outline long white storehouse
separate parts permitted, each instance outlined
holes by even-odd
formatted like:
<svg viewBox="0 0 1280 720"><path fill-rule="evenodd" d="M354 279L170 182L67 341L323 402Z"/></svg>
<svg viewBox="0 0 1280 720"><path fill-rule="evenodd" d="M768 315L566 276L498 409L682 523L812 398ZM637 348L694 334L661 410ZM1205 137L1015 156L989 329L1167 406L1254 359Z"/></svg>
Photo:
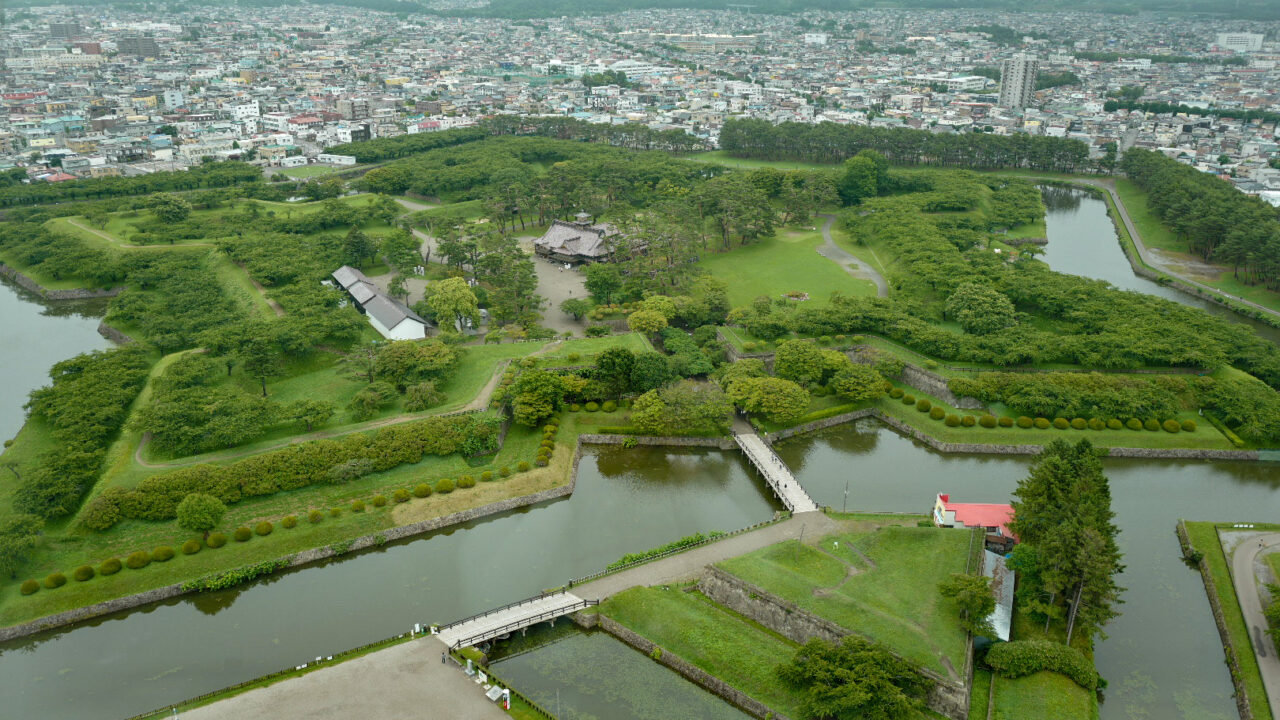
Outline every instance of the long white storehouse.
<svg viewBox="0 0 1280 720"><path fill-rule="evenodd" d="M358 309L365 314L372 326L384 337L391 340L409 340L426 338L428 334L428 325L423 319L402 303L389 296L357 269L344 265L332 274L334 281L349 294Z"/></svg>

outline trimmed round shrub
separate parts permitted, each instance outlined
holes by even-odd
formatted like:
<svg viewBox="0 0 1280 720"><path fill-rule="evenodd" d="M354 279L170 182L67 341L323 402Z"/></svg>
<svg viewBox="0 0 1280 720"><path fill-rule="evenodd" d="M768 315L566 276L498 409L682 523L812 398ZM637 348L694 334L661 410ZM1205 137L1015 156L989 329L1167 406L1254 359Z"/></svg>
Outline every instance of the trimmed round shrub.
<svg viewBox="0 0 1280 720"><path fill-rule="evenodd" d="M916 400L915 395L908 394L904 394L900 401L905 405L911 405L915 404Z"/></svg>
<svg viewBox="0 0 1280 720"><path fill-rule="evenodd" d="M747 341L743 343L743 350L747 352L752 352L756 350L757 346L755 342L751 341Z"/></svg>
<svg viewBox="0 0 1280 720"><path fill-rule="evenodd" d="M126 558L125 565L131 569L142 569L151 563L151 557L149 553L145 551L138 551L131 554Z"/></svg>
<svg viewBox="0 0 1280 720"><path fill-rule="evenodd" d="M996 427L997 423L997 419L991 415L984 415L979 418L978 422L981 427L990 429Z"/></svg>
<svg viewBox="0 0 1280 720"><path fill-rule="evenodd" d="M831 336L823 335L818 338L819 344L829 344L832 340Z"/></svg>
<svg viewBox="0 0 1280 720"><path fill-rule="evenodd" d="M1032 418L1025 416L1021 416L1017 419L1016 423L1019 428L1027 429L1033 427L1033 422Z"/></svg>
<svg viewBox="0 0 1280 720"><path fill-rule="evenodd" d="M169 546L160 546L152 551L152 559L157 562L167 562L175 557L175 552L173 548Z"/></svg>
<svg viewBox="0 0 1280 720"><path fill-rule="evenodd" d="M1014 426L1014 419L1006 416L1001 416L1003 417L998 418L998 425L1003 428L1009 428Z"/></svg>
<svg viewBox="0 0 1280 720"><path fill-rule="evenodd" d="M329 515L332 517L341 517L342 509L338 507L334 507L329 509Z"/></svg>
<svg viewBox="0 0 1280 720"><path fill-rule="evenodd" d="M435 491L441 493L449 493L453 491L456 486L454 481L450 478L445 478L438 481L435 487Z"/></svg>
<svg viewBox="0 0 1280 720"><path fill-rule="evenodd" d="M188 539L181 547L182 554L191 555L198 553L202 548L201 543L195 539Z"/></svg>
<svg viewBox="0 0 1280 720"><path fill-rule="evenodd" d="M122 569L122 562L117 558L109 558L101 563L99 567L99 574L105 576L113 575Z"/></svg>
<svg viewBox="0 0 1280 720"><path fill-rule="evenodd" d="M463 476L458 479L457 487L465 489L474 487L476 483L475 479L470 476Z"/></svg>
<svg viewBox="0 0 1280 720"><path fill-rule="evenodd" d="M232 536L235 541L240 542L244 542L250 540L252 536L252 531L247 527L242 526L235 529Z"/></svg>
<svg viewBox="0 0 1280 720"><path fill-rule="evenodd" d="M214 549L220 548L225 545L228 539L226 535L220 532L216 532L209 535L205 543L207 547Z"/></svg>
<svg viewBox="0 0 1280 720"><path fill-rule="evenodd" d="M1063 430L1070 428L1070 422L1064 418L1055 418L1052 422L1052 426L1056 429Z"/></svg>
<svg viewBox="0 0 1280 720"><path fill-rule="evenodd" d="M354 500L351 504L351 511L357 513L364 512L366 508L364 501L360 500Z"/></svg>
<svg viewBox="0 0 1280 720"><path fill-rule="evenodd" d="M538 467L545 467L549 464L549 460L547 458L540 455L534 462L534 465Z"/></svg>
<svg viewBox="0 0 1280 720"><path fill-rule="evenodd" d="M1072 428L1078 430L1085 430L1088 426L1088 421L1082 418L1073 418L1070 423Z"/></svg>
<svg viewBox="0 0 1280 720"><path fill-rule="evenodd" d="M1181 425L1177 420L1171 419L1167 419L1162 423L1162 427L1166 432L1173 433L1179 433L1182 429Z"/></svg>
<svg viewBox="0 0 1280 720"><path fill-rule="evenodd" d="M388 501L387 496L379 494L375 496L372 500L372 504L376 507L380 508L385 506Z"/></svg>
<svg viewBox="0 0 1280 720"><path fill-rule="evenodd" d="M585 403L584 408L586 412L596 412L600 410L600 405L593 401Z"/></svg>
<svg viewBox="0 0 1280 720"><path fill-rule="evenodd" d="M954 414L948 414L945 418L944 422L946 426L951 427L956 427L960 425L961 421L960 417Z"/></svg>
<svg viewBox="0 0 1280 720"><path fill-rule="evenodd" d="M485 482L491 482L494 478L493 471L486 470L481 472L479 477L480 481Z"/></svg>
<svg viewBox="0 0 1280 720"><path fill-rule="evenodd" d="M617 409L617 404L614 400L610 400L604 402L601 406L601 410L605 412L615 412Z"/></svg>
<svg viewBox="0 0 1280 720"><path fill-rule="evenodd" d="M396 503L402 503L406 502L410 499L411 495L407 490L401 489L397 489L393 494L393 498Z"/></svg>
<svg viewBox="0 0 1280 720"><path fill-rule="evenodd" d="M296 527L298 522L297 516L292 515L284 517L281 521L282 526L286 529L292 529Z"/></svg>
<svg viewBox="0 0 1280 720"><path fill-rule="evenodd" d="M1144 428L1149 431L1159 431L1161 428L1161 423L1157 420L1153 418L1148 418L1144 423Z"/></svg>
<svg viewBox="0 0 1280 720"><path fill-rule="evenodd" d="M516 466L517 472L524 472L528 471L532 467L528 461L519 461Z"/></svg>
<svg viewBox="0 0 1280 720"><path fill-rule="evenodd" d="M988 652L986 661L998 675L1008 678L1018 678L1044 670L1050 670L1063 674L1085 689L1092 691L1098 686L1098 674L1092 663L1078 650L1064 644L1048 641L1014 641L994 644Z"/></svg>
<svg viewBox="0 0 1280 720"><path fill-rule="evenodd" d="M894 399L898 399L904 397L904 392L902 389L894 387L889 393L890 397Z"/></svg>
<svg viewBox="0 0 1280 720"><path fill-rule="evenodd" d="M1038 429L1048 429L1051 425L1050 421L1045 418L1036 418L1034 422L1034 426Z"/></svg>
<svg viewBox="0 0 1280 720"><path fill-rule="evenodd" d="M554 434L558 429L558 425L554 423L548 423L543 429L544 434Z"/></svg>
<svg viewBox="0 0 1280 720"><path fill-rule="evenodd" d="M581 359L581 355L576 352L572 352L567 354L566 359L570 362L576 362Z"/></svg>
<svg viewBox="0 0 1280 720"><path fill-rule="evenodd" d="M1093 430L1098 431L1105 429L1106 425L1101 419L1097 418L1093 418L1088 421L1088 425L1089 429Z"/></svg>
<svg viewBox="0 0 1280 720"><path fill-rule="evenodd" d="M76 581L81 582L87 581L93 578L96 574L94 568L89 565L82 565L73 571L73 577Z"/></svg>
<svg viewBox="0 0 1280 720"><path fill-rule="evenodd" d="M966 415L961 418L961 425L964 427L973 427L976 423L976 418L971 415Z"/></svg>
<svg viewBox="0 0 1280 720"><path fill-rule="evenodd" d="M511 476L511 470L509 466L504 466L499 469L499 475L504 478Z"/></svg>
<svg viewBox="0 0 1280 720"><path fill-rule="evenodd" d="M56 589L66 584L67 580L66 576L60 572L55 572L47 575L43 582L44 587L51 589Z"/></svg>
<svg viewBox="0 0 1280 720"><path fill-rule="evenodd" d="M1181 422L1180 426L1182 431L1187 432L1195 432L1197 428L1196 421L1188 419Z"/></svg>
<svg viewBox="0 0 1280 720"><path fill-rule="evenodd" d="M939 406L934 406L929 412L929 418L936 420L941 420L945 418L946 413L944 409Z"/></svg>
<svg viewBox="0 0 1280 720"><path fill-rule="evenodd" d="M255 534L262 536L266 536L272 533L274 529L273 523L264 520L255 525L254 530Z"/></svg>
<svg viewBox="0 0 1280 720"><path fill-rule="evenodd" d="M1124 423L1128 429L1133 430L1141 430L1143 426L1142 421L1137 418L1131 418Z"/></svg>
<svg viewBox="0 0 1280 720"><path fill-rule="evenodd" d="M413 491L414 496L421 498L425 498L431 495L433 491L431 485L427 483L421 483L416 486Z"/></svg>
<svg viewBox="0 0 1280 720"><path fill-rule="evenodd" d="M314 524L321 522L324 516L323 513L318 510L310 510L308 513L308 521Z"/></svg>
<svg viewBox="0 0 1280 720"><path fill-rule="evenodd" d="M1120 430L1125 426L1119 419L1115 418L1111 418L1106 421L1106 427L1111 430Z"/></svg>
<svg viewBox="0 0 1280 720"><path fill-rule="evenodd" d="M917 401L915 405L917 410L921 412L927 412L931 410L932 406L931 401L926 398L922 398Z"/></svg>
<svg viewBox="0 0 1280 720"><path fill-rule="evenodd" d="M35 594L40 588L40 583L33 579L27 579L20 586L20 593L25 596Z"/></svg>
<svg viewBox="0 0 1280 720"><path fill-rule="evenodd" d="M578 403L570 404L569 409L570 412L576 413L581 411L581 407Z"/></svg>

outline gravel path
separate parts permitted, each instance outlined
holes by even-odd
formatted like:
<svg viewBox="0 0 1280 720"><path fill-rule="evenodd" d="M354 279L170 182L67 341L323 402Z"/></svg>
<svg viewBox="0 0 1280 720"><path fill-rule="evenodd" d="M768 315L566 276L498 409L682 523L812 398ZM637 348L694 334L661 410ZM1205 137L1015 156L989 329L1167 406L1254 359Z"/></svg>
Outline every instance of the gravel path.
<svg viewBox="0 0 1280 720"><path fill-rule="evenodd" d="M885 278L868 264L835 244L831 234L831 229L836 219L835 215L821 214L825 221L821 229L823 236L824 244L817 248L817 252L824 257L834 262L852 276L861 279L868 279L876 284L878 297L887 297L889 289ZM857 270L850 266L856 266Z"/></svg>
<svg viewBox="0 0 1280 720"><path fill-rule="evenodd" d="M1268 624L1264 615L1261 594L1258 582L1258 573L1263 570L1262 556L1280 546L1280 533L1265 533L1244 538L1231 556L1231 566L1233 581L1266 691L1273 717L1280 717L1280 656L1275 645L1266 633Z"/></svg>

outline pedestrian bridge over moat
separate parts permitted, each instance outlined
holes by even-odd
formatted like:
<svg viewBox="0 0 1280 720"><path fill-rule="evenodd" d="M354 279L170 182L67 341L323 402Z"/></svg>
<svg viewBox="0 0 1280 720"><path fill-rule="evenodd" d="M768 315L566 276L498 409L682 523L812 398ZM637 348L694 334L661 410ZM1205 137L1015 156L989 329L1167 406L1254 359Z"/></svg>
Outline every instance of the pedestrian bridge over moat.
<svg viewBox="0 0 1280 720"><path fill-rule="evenodd" d="M562 591L532 597L445 625L436 627L434 631L438 638L451 648L468 647L524 629L543 621L553 621L558 618L597 604L600 600L586 600L571 593Z"/></svg>
<svg viewBox="0 0 1280 720"><path fill-rule="evenodd" d="M820 508L799 483L786 465L760 437L753 431L735 426L733 436L736 442L753 465L763 476L775 494L792 514L820 511Z"/></svg>

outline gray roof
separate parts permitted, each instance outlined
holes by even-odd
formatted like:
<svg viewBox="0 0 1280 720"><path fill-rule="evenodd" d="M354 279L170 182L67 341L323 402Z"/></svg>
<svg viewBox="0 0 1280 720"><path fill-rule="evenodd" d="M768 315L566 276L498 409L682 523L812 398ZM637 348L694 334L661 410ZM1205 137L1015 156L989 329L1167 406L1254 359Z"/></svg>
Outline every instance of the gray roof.
<svg viewBox="0 0 1280 720"><path fill-rule="evenodd" d="M996 599L996 608L988 618L997 638L1008 642L1010 635L1014 598L1015 573L1007 567L1004 557L988 550L984 551L983 574L991 580L991 586Z"/></svg>
<svg viewBox="0 0 1280 720"><path fill-rule="evenodd" d="M357 303L388 330L395 327L407 318L426 325L425 321L404 304L388 296L359 270L348 266L344 266L331 274L335 281L348 292Z"/></svg>
<svg viewBox="0 0 1280 720"><path fill-rule="evenodd" d="M545 251L567 256L598 258L605 256L609 251L608 238L619 233L612 225L604 224L593 225L555 220L544 235L535 241L535 245Z"/></svg>

